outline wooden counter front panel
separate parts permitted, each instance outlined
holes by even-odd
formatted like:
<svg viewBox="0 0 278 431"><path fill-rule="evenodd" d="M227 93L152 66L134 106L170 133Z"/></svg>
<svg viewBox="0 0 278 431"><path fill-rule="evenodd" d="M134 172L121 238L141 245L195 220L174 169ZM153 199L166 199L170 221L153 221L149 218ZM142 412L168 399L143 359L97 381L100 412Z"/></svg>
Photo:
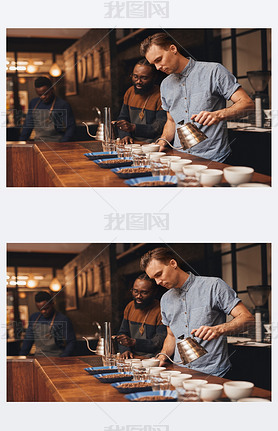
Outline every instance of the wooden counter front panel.
<svg viewBox="0 0 278 431"><path fill-rule="evenodd" d="M13 146L7 145L7 163L6 167L7 183L7 187L32 187L35 185L34 164L34 156L33 145L22 145L18 144Z"/></svg>
<svg viewBox="0 0 278 431"><path fill-rule="evenodd" d="M35 400L33 366L33 360L20 360L20 359L7 360L7 402L31 402Z"/></svg>
<svg viewBox="0 0 278 431"><path fill-rule="evenodd" d="M59 395L56 390L54 386L44 371L39 365L35 359L34 366L34 401L43 402L64 401Z"/></svg>
<svg viewBox="0 0 278 431"><path fill-rule="evenodd" d="M59 184L55 183L55 175L53 171L45 159L43 155L35 145L34 148L34 186L39 187L50 187L61 186L60 182Z"/></svg>

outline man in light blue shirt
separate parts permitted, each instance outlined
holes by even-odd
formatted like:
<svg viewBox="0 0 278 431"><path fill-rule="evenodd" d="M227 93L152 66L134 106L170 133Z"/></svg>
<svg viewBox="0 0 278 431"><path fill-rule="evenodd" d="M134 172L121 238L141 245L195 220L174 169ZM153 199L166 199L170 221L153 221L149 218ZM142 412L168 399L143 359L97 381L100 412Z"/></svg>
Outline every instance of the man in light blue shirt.
<svg viewBox="0 0 278 431"><path fill-rule="evenodd" d="M228 139L226 120L245 116L249 111L254 109L254 103L240 85L232 74L219 63L207 62L199 62L183 56L179 51L176 43L165 33L158 33L146 38L140 45L141 54L145 56L149 63L155 65L157 69L169 75L161 84L161 93L162 107L167 113L167 120L160 138L161 152L166 147L165 139L170 142L174 139L174 147L180 147L180 142L176 130L176 125L182 121L186 123L193 120L202 125L201 130L207 135L207 139L185 151L200 157L215 161L224 162L231 152ZM231 100L234 104L226 109L226 100Z"/></svg>
<svg viewBox="0 0 278 431"><path fill-rule="evenodd" d="M189 337L193 335L203 341L201 343L208 353L189 364L185 366L207 374L223 377L229 370L231 366L228 355L226 335L240 332L247 329L254 321L253 317L237 296L235 291L219 278L211 277L196 276L191 273L187 273L180 268L173 252L169 249L161 247L148 252L141 258L141 268L160 285L168 289L161 299L161 305L162 323L167 326L167 335L161 351L169 356L174 354L174 361L181 361L176 345L177 339L182 336ZM159 355L160 365L164 365L167 359L164 355ZM230 315L234 318L226 323L226 315Z"/></svg>

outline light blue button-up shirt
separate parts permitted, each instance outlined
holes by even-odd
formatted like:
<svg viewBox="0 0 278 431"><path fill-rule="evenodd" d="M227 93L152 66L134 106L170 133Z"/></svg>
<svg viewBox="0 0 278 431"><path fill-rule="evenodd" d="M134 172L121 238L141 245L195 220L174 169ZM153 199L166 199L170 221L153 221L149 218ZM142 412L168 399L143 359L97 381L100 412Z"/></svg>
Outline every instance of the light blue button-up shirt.
<svg viewBox="0 0 278 431"><path fill-rule="evenodd" d="M172 288L163 295L161 299L161 311L163 324L169 327L173 333L176 339L184 334L184 338L192 336L191 331L198 328L203 325L210 326L215 326L226 322L226 315L241 301L237 296L235 291L230 287L220 278L196 276L189 272L189 277L181 288ZM187 365L186 367L206 373L218 376L224 376L231 366L228 356L228 351L226 337L222 336L217 339L209 341L204 341L196 338L208 352L207 354ZM177 347L175 349L174 361L181 361Z"/></svg>
<svg viewBox="0 0 278 431"><path fill-rule="evenodd" d="M180 74L171 74L161 82L161 92L162 108L169 113L177 124L183 120L186 123L191 121L190 119L193 114L197 114L201 111L207 111L211 112L222 109L226 107L226 102L240 86L236 79L225 67L218 63L210 62L202 62L196 61L190 58L188 64ZM207 139L185 151L185 152L211 160L222 162L227 158L230 152L226 122L223 121L216 125L202 126L196 122L196 125L207 135ZM176 131L175 134L174 147L180 147L180 142Z"/></svg>

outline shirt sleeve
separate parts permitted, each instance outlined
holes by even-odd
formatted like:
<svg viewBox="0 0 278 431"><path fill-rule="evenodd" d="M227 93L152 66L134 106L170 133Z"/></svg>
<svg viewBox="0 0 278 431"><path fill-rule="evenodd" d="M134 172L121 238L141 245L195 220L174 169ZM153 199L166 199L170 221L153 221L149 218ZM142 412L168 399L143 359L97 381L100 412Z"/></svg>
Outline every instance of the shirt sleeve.
<svg viewBox="0 0 278 431"><path fill-rule="evenodd" d="M166 99L165 95L167 91L166 84L163 80L160 87L161 103L162 109L167 112L169 111L169 107L166 101Z"/></svg>
<svg viewBox="0 0 278 431"><path fill-rule="evenodd" d="M226 314L230 314L231 310L241 301L237 296L237 293L226 283L221 279L217 277L215 284L213 298L213 306L224 312Z"/></svg>
<svg viewBox="0 0 278 431"><path fill-rule="evenodd" d="M167 306L165 298L163 298L163 295L160 301L161 311L161 319L162 323L166 326L169 326L169 320L167 318L165 310L167 307Z"/></svg>
<svg viewBox="0 0 278 431"><path fill-rule="evenodd" d="M223 96L226 100L229 100L233 94L237 89L241 87L241 86L237 81L236 77L230 72L222 65L218 63L215 72L215 77L216 87L219 94L219 95Z"/></svg>

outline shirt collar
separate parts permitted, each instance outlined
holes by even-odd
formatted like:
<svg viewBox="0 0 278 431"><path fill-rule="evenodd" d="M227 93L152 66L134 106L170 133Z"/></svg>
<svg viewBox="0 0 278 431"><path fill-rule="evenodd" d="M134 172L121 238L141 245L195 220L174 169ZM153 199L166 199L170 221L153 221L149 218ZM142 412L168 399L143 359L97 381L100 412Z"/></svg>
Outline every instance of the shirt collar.
<svg viewBox="0 0 278 431"><path fill-rule="evenodd" d="M185 77L186 78L188 77L192 70L195 65L196 61L189 57L189 61L188 63L182 71L181 73L176 74L176 76L180 79Z"/></svg>
<svg viewBox="0 0 278 431"><path fill-rule="evenodd" d="M187 293L192 285L193 282L195 278L195 275L193 273L189 272L188 271L189 276L182 286L181 287L180 289L181 293Z"/></svg>

